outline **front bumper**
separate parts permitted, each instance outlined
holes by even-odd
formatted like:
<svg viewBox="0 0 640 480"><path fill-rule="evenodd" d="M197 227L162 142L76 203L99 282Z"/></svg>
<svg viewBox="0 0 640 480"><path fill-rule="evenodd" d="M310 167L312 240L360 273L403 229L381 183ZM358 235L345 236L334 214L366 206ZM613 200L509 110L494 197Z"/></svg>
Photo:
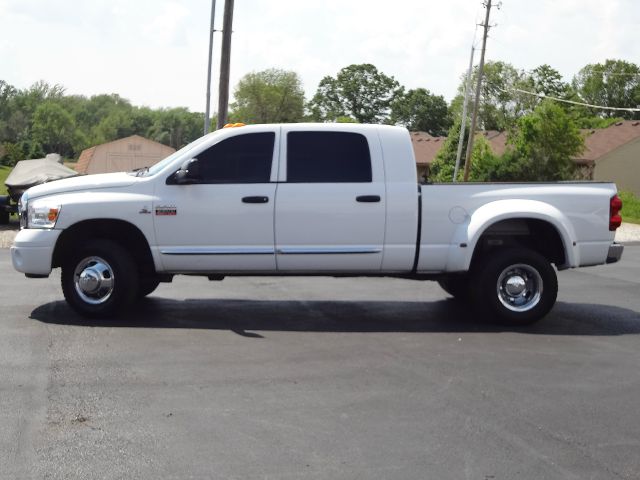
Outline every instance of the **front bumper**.
<svg viewBox="0 0 640 480"><path fill-rule="evenodd" d="M14 268L18 271L24 273L28 276L47 276L51 273L52 267L52 258L54 249L61 230L31 229L23 229L17 235L11 248L11 255Z"/></svg>
<svg viewBox="0 0 640 480"><path fill-rule="evenodd" d="M622 255L624 248L622 244L614 243L609 246L606 262L607 264L611 263L615 263L619 261Z"/></svg>

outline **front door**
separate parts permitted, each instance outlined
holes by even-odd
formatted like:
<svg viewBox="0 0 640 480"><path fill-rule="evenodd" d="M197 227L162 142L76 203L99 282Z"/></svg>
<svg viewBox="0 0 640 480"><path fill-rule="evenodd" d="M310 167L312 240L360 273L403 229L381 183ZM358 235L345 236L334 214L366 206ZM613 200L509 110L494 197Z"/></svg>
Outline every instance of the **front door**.
<svg viewBox="0 0 640 480"><path fill-rule="evenodd" d="M168 182L158 185L153 211L157 245L165 271L177 273L225 271L223 272L272 271L276 268L274 245L274 217L276 184L271 178L273 166L277 164L277 153L274 148L277 131L274 127L273 131L238 134L224 139L196 155L200 171L200 180L194 184L174 184L169 176Z"/></svg>

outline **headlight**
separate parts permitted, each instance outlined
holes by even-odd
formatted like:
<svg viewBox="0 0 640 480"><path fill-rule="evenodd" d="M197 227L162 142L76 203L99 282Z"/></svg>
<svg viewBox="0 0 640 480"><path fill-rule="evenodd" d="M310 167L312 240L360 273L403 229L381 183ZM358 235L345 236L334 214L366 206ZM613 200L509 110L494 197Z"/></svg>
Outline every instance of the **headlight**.
<svg viewBox="0 0 640 480"><path fill-rule="evenodd" d="M52 204L45 199L41 200L36 200L32 202L27 202L27 228L40 228L49 229L54 228L60 213L61 206L59 205Z"/></svg>

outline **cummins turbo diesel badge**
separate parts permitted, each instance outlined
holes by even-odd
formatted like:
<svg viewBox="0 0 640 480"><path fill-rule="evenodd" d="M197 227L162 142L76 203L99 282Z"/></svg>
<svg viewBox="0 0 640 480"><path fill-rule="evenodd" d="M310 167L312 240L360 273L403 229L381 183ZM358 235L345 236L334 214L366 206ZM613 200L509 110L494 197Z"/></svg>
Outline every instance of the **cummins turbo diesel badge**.
<svg viewBox="0 0 640 480"><path fill-rule="evenodd" d="M175 216L177 213L177 208L174 206L157 206L155 209L155 214L158 216Z"/></svg>

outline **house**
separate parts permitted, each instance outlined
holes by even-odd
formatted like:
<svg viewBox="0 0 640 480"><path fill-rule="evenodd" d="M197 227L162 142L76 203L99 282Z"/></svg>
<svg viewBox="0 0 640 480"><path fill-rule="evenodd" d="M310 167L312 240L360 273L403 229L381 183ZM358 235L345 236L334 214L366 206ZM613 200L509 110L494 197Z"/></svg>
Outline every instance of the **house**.
<svg viewBox="0 0 640 480"><path fill-rule="evenodd" d="M429 167L442 147L447 137L434 137L425 132L412 132L410 133L416 161L418 179L427 179L429 171Z"/></svg>
<svg viewBox="0 0 640 480"><path fill-rule="evenodd" d="M636 196L640 196L640 121L634 120L625 120L617 123L606 128L586 131L585 144L585 150L575 161L581 168L584 177L591 180L600 181L615 182L619 190L632 191Z"/></svg>
<svg viewBox="0 0 640 480"><path fill-rule="evenodd" d="M588 180L615 182L620 190L626 190L640 196L640 121L634 120L628 120L619 122L604 129L582 130L585 137L585 151L574 160L578 168L578 178ZM412 132L411 137L415 153L417 170L419 178L428 174L429 166L434 160L447 137L433 137L423 132ZM497 155L502 155L507 147L507 132L485 131L477 134L484 136L490 145L493 152Z"/></svg>
<svg viewBox="0 0 640 480"><path fill-rule="evenodd" d="M416 162L418 178L425 179L428 177L430 165L434 161L437 154L443 146L448 137L434 137L427 133L421 132L410 132ZM506 132L490 131L485 131L478 134L484 136L489 143L493 152L498 155L502 155L506 149ZM464 163L464 157L465 153L463 150L462 155L462 163Z"/></svg>
<svg viewBox="0 0 640 480"><path fill-rule="evenodd" d="M128 137L92 147L84 150L81 154L75 168L78 173L84 174L107 173L111 172L130 171L138 168L151 166L173 153L175 149L155 141L136 135Z"/></svg>

